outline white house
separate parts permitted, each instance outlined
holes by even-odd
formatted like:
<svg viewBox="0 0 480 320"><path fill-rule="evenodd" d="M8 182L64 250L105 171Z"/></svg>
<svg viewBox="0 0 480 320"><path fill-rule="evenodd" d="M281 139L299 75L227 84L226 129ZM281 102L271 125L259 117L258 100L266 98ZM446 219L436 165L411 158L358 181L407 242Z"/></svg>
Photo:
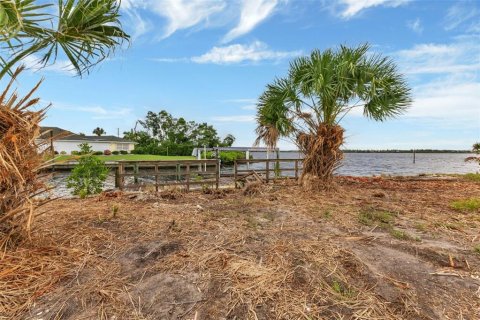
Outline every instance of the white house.
<svg viewBox="0 0 480 320"><path fill-rule="evenodd" d="M60 153L65 152L70 155L72 151L79 151L79 145L86 142L91 146L93 151L99 151L104 152L105 150L116 151L125 151L129 152L133 150L136 143L114 136L93 136L79 135L57 127L41 127L41 135L42 139L46 139L48 141L52 140L53 147L54 151ZM48 142L46 147L50 147L50 142Z"/></svg>

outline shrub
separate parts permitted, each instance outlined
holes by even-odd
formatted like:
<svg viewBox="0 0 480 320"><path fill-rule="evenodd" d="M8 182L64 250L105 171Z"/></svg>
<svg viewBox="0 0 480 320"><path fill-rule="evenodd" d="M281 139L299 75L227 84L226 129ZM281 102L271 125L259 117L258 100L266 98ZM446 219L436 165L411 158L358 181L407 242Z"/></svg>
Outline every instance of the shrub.
<svg viewBox="0 0 480 320"><path fill-rule="evenodd" d="M113 151L112 154L114 155L118 155L119 153L119 151Z"/></svg>
<svg viewBox="0 0 480 320"><path fill-rule="evenodd" d="M84 198L89 195L100 193L102 190L103 185L108 175L109 170L105 166L104 162L93 156L87 155L79 159L78 165L75 166L71 174L67 179L67 188L73 189L72 194L81 196L79 198Z"/></svg>
<svg viewBox="0 0 480 320"><path fill-rule="evenodd" d="M107 150L104 150L103 154L106 155L111 155L112 154L110 150L106 149Z"/></svg>
<svg viewBox="0 0 480 320"><path fill-rule="evenodd" d="M244 152L238 151L221 151L220 154L220 159L223 165L224 164L229 165L234 163L234 161L244 159L246 159L246 155ZM207 155L207 159L215 159L216 157L214 152L208 151L206 155ZM202 152L202 158L204 158L204 152ZM252 158L252 156L249 157Z"/></svg>
<svg viewBox="0 0 480 320"><path fill-rule="evenodd" d="M71 155L80 155L80 152L78 151L71 151Z"/></svg>
<svg viewBox="0 0 480 320"><path fill-rule="evenodd" d="M124 155L128 154L128 151L122 150L121 149L120 154Z"/></svg>
<svg viewBox="0 0 480 320"><path fill-rule="evenodd" d="M60 153L61 155L65 155L68 153L65 151L61 151Z"/></svg>
<svg viewBox="0 0 480 320"><path fill-rule="evenodd" d="M103 152L101 151L97 151L92 154L94 155L103 155Z"/></svg>
<svg viewBox="0 0 480 320"><path fill-rule="evenodd" d="M79 144L78 146L80 150L79 154L83 155L92 153L93 151L91 146L86 142Z"/></svg>
<svg viewBox="0 0 480 320"><path fill-rule="evenodd" d="M475 211L480 209L480 198L469 198L471 199L458 200L451 203L451 207L456 210L463 211Z"/></svg>
<svg viewBox="0 0 480 320"><path fill-rule="evenodd" d="M468 173L470 174L465 174L465 179L475 182L480 182L480 173Z"/></svg>
<svg viewBox="0 0 480 320"><path fill-rule="evenodd" d="M361 211L358 218L360 223L368 226L372 226L376 225L385 228L389 227L394 221L395 214L387 211L375 210L369 209L371 210L365 210Z"/></svg>

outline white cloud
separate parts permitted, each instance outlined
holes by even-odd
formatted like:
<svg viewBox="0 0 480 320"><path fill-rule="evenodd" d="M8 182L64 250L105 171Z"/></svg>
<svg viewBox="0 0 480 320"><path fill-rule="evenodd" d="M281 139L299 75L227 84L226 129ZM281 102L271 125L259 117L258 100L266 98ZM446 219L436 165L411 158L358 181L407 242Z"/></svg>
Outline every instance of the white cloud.
<svg viewBox="0 0 480 320"><path fill-rule="evenodd" d="M103 107L99 106L78 106L66 105L59 103L53 103L52 106L55 109L92 114L92 119L96 120L109 119L122 119L126 117L131 116L133 111L131 108L112 108L107 109Z"/></svg>
<svg viewBox="0 0 480 320"><path fill-rule="evenodd" d="M131 38L133 41L151 30L152 30L153 26L149 20L143 18L137 11L132 9L133 10L125 10L127 19L129 20L127 26L132 29L131 36ZM122 2L122 7L124 3L125 2ZM128 7L130 6L129 4Z"/></svg>
<svg viewBox="0 0 480 320"><path fill-rule="evenodd" d="M458 73L475 72L480 70L480 55L477 54L480 52L480 42L474 37L472 38L466 38L450 44L419 44L410 49L401 50L394 54L398 61L402 72L410 74L430 74L453 73Z"/></svg>
<svg viewBox="0 0 480 320"><path fill-rule="evenodd" d="M226 6L225 2L222 0L139 0L137 1L131 0L123 1L122 2L122 9L130 12L134 12L139 9L149 11L166 19L167 23L160 38L167 38L177 31L192 27L208 21L209 17L224 10ZM141 23L136 27L141 30L143 27Z"/></svg>
<svg viewBox="0 0 480 320"><path fill-rule="evenodd" d="M420 19L418 18L414 20L407 21L407 27L414 31L415 33L420 34L423 32L423 27Z"/></svg>
<svg viewBox="0 0 480 320"><path fill-rule="evenodd" d="M273 51L269 49L267 45L259 41L255 41L249 45L236 44L223 47L214 47L208 52L203 55L191 58L192 61L196 63L203 63L226 64L239 63L248 61L253 62L258 62L264 60L278 60L292 57L300 55L302 51Z"/></svg>
<svg viewBox="0 0 480 320"><path fill-rule="evenodd" d="M407 3L412 0L338 0L337 3L342 9L340 16L345 19L349 19L360 13L362 11L369 8L379 6L393 7L397 7Z"/></svg>
<svg viewBox="0 0 480 320"><path fill-rule="evenodd" d="M449 127L464 128L480 128L480 79L478 71L480 71L480 42L477 36L463 36L456 38L454 42L446 44L419 44L410 49L397 51L393 55L399 63L400 71L409 74L413 83L418 83L413 89L413 103L405 117L417 118L426 123L440 123L443 129Z"/></svg>
<svg viewBox="0 0 480 320"><path fill-rule="evenodd" d="M213 121L222 122L255 122L255 116L253 115L233 115L231 116L221 116L213 117L212 119Z"/></svg>
<svg viewBox="0 0 480 320"><path fill-rule="evenodd" d="M412 107L407 114L408 117L418 117L430 119L439 119L444 122L448 122L454 125L460 122L475 127L480 127L480 81L476 80L468 81L469 80L459 81L453 77L429 83L415 88L414 89L414 102Z"/></svg>
<svg viewBox="0 0 480 320"><path fill-rule="evenodd" d="M464 1L456 3L449 8L445 17L445 24L444 26L445 30L452 30L456 28L475 17L480 16L480 10L476 6L475 1Z"/></svg>
<svg viewBox="0 0 480 320"><path fill-rule="evenodd" d="M30 69L34 71L38 71L40 70L44 71L58 73L72 76L77 74L72 64L67 60L57 60L52 64L46 65L48 66L43 67L40 61L40 57L32 54L22 59L21 63L25 65L27 69Z"/></svg>
<svg viewBox="0 0 480 320"><path fill-rule="evenodd" d="M250 105L246 105L241 107L241 109L246 110L257 110L257 106L254 104Z"/></svg>
<svg viewBox="0 0 480 320"><path fill-rule="evenodd" d="M240 16L240 19L236 27L231 30L227 33L223 39L223 43L226 43L253 30L257 25L270 16L273 12L278 3L278 0L243 0L242 5Z"/></svg>

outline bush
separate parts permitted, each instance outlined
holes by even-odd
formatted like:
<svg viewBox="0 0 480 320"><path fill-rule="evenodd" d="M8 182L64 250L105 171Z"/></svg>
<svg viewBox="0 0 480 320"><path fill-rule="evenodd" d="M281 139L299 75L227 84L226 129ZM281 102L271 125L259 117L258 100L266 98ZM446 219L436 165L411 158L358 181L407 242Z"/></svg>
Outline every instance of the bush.
<svg viewBox="0 0 480 320"><path fill-rule="evenodd" d="M93 152L92 147L86 142L79 144L78 146L80 150L79 154L82 155L89 154Z"/></svg>
<svg viewBox="0 0 480 320"><path fill-rule="evenodd" d="M61 151L60 153L61 155L65 155L68 153L65 151Z"/></svg>
<svg viewBox="0 0 480 320"><path fill-rule="evenodd" d="M119 153L119 151L113 151L112 154L114 155L118 155Z"/></svg>
<svg viewBox="0 0 480 320"><path fill-rule="evenodd" d="M101 151L97 151L93 152L93 155L103 155L103 152Z"/></svg>
<svg viewBox="0 0 480 320"><path fill-rule="evenodd" d="M67 188L73 189L72 194L81 196L79 198L84 198L92 194L96 194L101 192L109 171L104 162L93 156L87 155L79 159L78 165L75 166L71 174L67 179Z"/></svg>
<svg viewBox="0 0 480 320"><path fill-rule="evenodd" d="M107 155L111 155L112 154L110 150L106 149L107 150L104 150L103 154L109 156Z"/></svg>
<svg viewBox="0 0 480 320"><path fill-rule="evenodd" d="M156 143L150 143L152 144L142 146L136 145L135 149L130 152L133 154L141 154L160 155L183 156L191 156L194 146L189 144L180 144L166 143L159 145Z"/></svg>
<svg viewBox="0 0 480 320"><path fill-rule="evenodd" d="M128 151L122 150L121 149L120 154L124 155L128 154Z"/></svg>
<svg viewBox="0 0 480 320"><path fill-rule="evenodd" d="M246 159L246 155L244 152L238 151L221 151L220 154L220 159L222 163L228 165L233 164L235 160L237 160ZM207 159L215 159L215 153L208 150L207 155ZM204 154L202 151L202 159L204 158ZM252 159L252 156L250 156L250 159Z"/></svg>
<svg viewBox="0 0 480 320"><path fill-rule="evenodd" d="M71 155L80 155L80 152L78 151L71 151Z"/></svg>
<svg viewBox="0 0 480 320"><path fill-rule="evenodd" d="M463 211L475 211L480 209L480 198L470 198L468 199L458 200L451 203L451 207L456 210Z"/></svg>

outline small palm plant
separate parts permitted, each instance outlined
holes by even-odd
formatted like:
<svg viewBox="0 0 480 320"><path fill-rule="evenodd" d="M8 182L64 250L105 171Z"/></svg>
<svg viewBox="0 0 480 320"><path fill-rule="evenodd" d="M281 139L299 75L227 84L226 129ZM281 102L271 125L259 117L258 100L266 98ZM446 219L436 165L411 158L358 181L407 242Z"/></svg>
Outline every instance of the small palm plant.
<svg viewBox="0 0 480 320"><path fill-rule="evenodd" d="M45 66L55 61L61 52L69 61L73 69L80 75L88 71L91 66L95 65L109 56L124 40L128 40L129 36L123 32L119 19L119 1L113 0L59 0L55 3L57 7L57 15L52 14L47 11L53 8L54 4L43 1L27 0L1 0L0 5L0 49L2 53L0 78L11 72L13 66L27 57L39 57L39 66Z"/></svg>
<svg viewBox="0 0 480 320"><path fill-rule="evenodd" d="M402 114L411 104L411 91L404 77L398 72L395 64L391 59L375 54L369 54L369 45L365 44L355 48L341 46L336 50L329 49L324 51L314 50L308 57L300 57L291 62L288 76L279 78L268 84L257 105L257 145L263 141L268 147L275 147L280 138L287 138L294 142L305 156L302 177L302 182L308 176L319 183L309 185L328 188L332 185L334 171L338 167L343 156L340 148L344 142L344 130L339 124L344 117L355 108L362 108L366 117L379 121Z"/></svg>
<svg viewBox="0 0 480 320"><path fill-rule="evenodd" d="M480 143L478 142L472 146L472 152L479 156L474 156L468 157L464 160L468 162L474 161L472 162L477 162L480 166Z"/></svg>

